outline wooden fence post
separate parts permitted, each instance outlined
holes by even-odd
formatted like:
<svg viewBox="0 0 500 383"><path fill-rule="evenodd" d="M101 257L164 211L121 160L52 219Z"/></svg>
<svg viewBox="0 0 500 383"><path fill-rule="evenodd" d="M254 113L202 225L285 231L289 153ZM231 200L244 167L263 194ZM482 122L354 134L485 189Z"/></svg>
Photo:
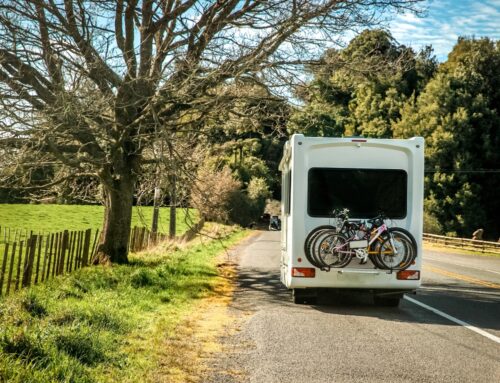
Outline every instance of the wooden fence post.
<svg viewBox="0 0 500 383"><path fill-rule="evenodd" d="M39 279L40 260L41 256L43 241L43 235L39 235L38 238L39 238L38 245L37 260L35 273L35 277L34 284L37 284Z"/></svg>
<svg viewBox="0 0 500 383"><path fill-rule="evenodd" d="M83 266L83 235L84 235L82 231L81 230L78 234L78 240L77 247L76 252L77 250L79 268L82 268Z"/></svg>
<svg viewBox="0 0 500 383"><path fill-rule="evenodd" d="M89 262L89 253L90 247L91 233L91 229L87 229L85 232L84 242L83 247L82 260L83 266L88 266Z"/></svg>
<svg viewBox="0 0 500 383"><path fill-rule="evenodd" d="M31 234L27 242L26 254L25 267L23 271L22 287L27 287L31 285L32 271L35 257L37 241L37 235Z"/></svg>
<svg viewBox="0 0 500 383"><path fill-rule="evenodd" d="M5 274L8 257L9 243L5 243L4 254L3 260L2 261L2 265L0 277L0 297L2 294L3 287L4 281L4 274Z"/></svg>
<svg viewBox="0 0 500 383"><path fill-rule="evenodd" d="M18 243L20 244L19 249L17 266L16 279L14 290L16 291L19 289L19 285L21 274L21 265L22 257L24 240L23 242L22 240Z"/></svg>
<svg viewBox="0 0 500 383"><path fill-rule="evenodd" d="M15 258L17 242L15 242L14 241L10 259L10 263L8 279L6 291L6 294L8 294L10 290L10 287L12 279L14 266L14 258Z"/></svg>
<svg viewBox="0 0 500 383"><path fill-rule="evenodd" d="M68 254L68 261L66 266L66 270L67 272L71 272L73 268L73 262L75 250L75 245L77 236L77 232L75 231L71 231L70 234L70 242Z"/></svg>
<svg viewBox="0 0 500 383"><path fill-rule="evenodd" d="M67 250L68 250L69 238L69 234L68 230L64 230L62 237L61 256L59 260L58 272L58 276L59 275L64 273L64 268Z"/></svg>
<svg viewBox="0 0 500 383"><path fill-rule="evenodd" d="M54 255L52 267L52 271L51 273L53 278L56 274L56 269L59 262L60 251L61 245L61 237L60 233L56 233L55 235L54 250Z"/></svg>
<svg viewBox="0 0 500 383"><path fill-rule="evenodd" d="M131 251L133 252L134 241L135 229L135 225L131 230L129 242L129 251Z"/></svg>
<svg viewBox="0 0 500 383"><path fill-rule="evenodd" d="M46 272L45 272L49 255L50 235L49 233L46 237L45 242L45 250L44 254L42 267L41 274L41 281L42 283L45 279Z"/></svg>
<svg viewBox="0 0 500 383"><path fill-rule="evenodd" d="M54 257L55 259L54 246L54 239L55 235L52 233L50 236L50 247L47 265L46 278L44 279L49 279L50 275L51 266L53 255L54 253Z"/></svg>
<svg viewBox="0 0 500 383"><path fill-rule="evenodd" d="M94 239L90 256L90 260L93 262L94 257L95 257L99 240L100 236L99 235L99 229L96 229L96 232L94 236Z"/></svg>

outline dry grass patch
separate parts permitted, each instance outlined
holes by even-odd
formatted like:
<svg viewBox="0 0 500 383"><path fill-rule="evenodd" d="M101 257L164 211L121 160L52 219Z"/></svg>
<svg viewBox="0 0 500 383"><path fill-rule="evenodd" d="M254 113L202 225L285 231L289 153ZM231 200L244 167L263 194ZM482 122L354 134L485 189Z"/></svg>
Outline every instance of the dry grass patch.
<svg viewBox="0 0 500 383"><path fill-rule="evenodd" d="M487 256L500 257L500 254L496 253L490 253L486 252L482 253L478 251L467 250L458 248L447 247L427 242L423 242L423 249L425 250L436 251L453 254L458 254L476 256Z"/></svg>

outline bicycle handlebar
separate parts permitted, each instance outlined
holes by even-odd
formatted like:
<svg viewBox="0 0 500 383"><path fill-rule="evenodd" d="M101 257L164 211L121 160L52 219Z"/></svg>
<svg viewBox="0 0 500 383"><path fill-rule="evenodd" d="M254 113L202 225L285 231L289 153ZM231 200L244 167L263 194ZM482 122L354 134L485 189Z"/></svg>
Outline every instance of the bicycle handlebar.
<svg viewBox="0 0 500 383"><path fill-rule="evenodd" d="M349 221L349 209L345 208L343 209L334 209L332 212L332 216L340 219ZM382 225L384 222L388 217L385 213L380 211L377 216L366 221L368 223L378 226Z"/></svg>

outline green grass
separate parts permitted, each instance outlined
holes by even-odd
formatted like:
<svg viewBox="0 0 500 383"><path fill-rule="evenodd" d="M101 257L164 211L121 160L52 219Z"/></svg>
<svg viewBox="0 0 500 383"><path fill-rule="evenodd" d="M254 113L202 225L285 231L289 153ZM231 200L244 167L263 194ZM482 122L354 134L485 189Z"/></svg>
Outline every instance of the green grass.
<svg viewBox="0 0 500 383"><path fill-rule="evenodd" d="M232 228L223 241L195 240L193 244L183 249L175 247L167 252L133 255L131 264L108 267L93 267L80 270L75 273L12 295L0 303L0 381L21 382L142 382L153 381L161 354L159 339L166 339L167 334L172 334L181 321L193 310L200 299L214 295L214 290L220 281L216 263L217 255L224 251L224 247L236 243L248 233Z"/></svg>
<svg viewBox="0 0 500 383"><path fill-rule="evenodd" d="M103 219L104 208L100 206L80 205L52 205L46 204L42 205L24 204L0 204L0 267L2 264L5 253L5 242L12 242L16 239L26 241L30 231L37 233L52 233L67 230L84 230L89 228L93 229L91 243L93 243L95 230L101 228ZM176 229L177 235L184 234L198 217L195 210L177 209L177 225ZM150 227L153 211L153 207L134 207L132 226L143 226ZM160 212L159 227L160 232L166 233L169 229L169 208L161 208ZM6 290L8 268L8 264L4 275L3 294ZM20 252L16 251L14 265L16 266ZM24 265L25 251L20 262ZM16 279L16 267L12 279ZM12 255L12 245L9 251ZM41 246L43 252L46 246Z"/></svg>
<svg viewBox="0 0 500 383"><path fill-rule="evenodd" d="M0 228L31 230L35 232L55 232L65 230L82 230L90 228L99 230L102 226L104 210L103 206L89 205L21 204L0 204ZM150 227L152 219L153 208L149 206L145 207L134 207L132 221L132 226L143 226ZM177 233L182 235L188 228L186 221L186 209L177 209L176 215L177 219ZM160 208L159 231L167 233L169 229L169 208ZM188 222L192 221L197 222L197 217L196 212L190 208L188 216Z"/></svg>

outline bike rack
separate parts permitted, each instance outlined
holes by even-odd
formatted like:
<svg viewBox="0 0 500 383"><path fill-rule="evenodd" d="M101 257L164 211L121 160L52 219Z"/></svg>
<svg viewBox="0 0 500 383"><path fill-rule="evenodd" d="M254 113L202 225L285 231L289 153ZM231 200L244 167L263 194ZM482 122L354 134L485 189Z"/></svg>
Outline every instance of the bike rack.
<svg viewBox="0 0 500 383"><path fill-rule="evenodd" d="M370 270L350 269L340 269L336 271L340 274L367 274L371 275L388 274L392 274L394 270L382 270L384 269Z"/></svg>
<svg viewBox="0 0 500 383"><path fill-rule="evenodd" d="M381 271L379 270L366 270L348 269L342 269L337 271L340 274L368 274L377 275L381 274Z"/></svg>

